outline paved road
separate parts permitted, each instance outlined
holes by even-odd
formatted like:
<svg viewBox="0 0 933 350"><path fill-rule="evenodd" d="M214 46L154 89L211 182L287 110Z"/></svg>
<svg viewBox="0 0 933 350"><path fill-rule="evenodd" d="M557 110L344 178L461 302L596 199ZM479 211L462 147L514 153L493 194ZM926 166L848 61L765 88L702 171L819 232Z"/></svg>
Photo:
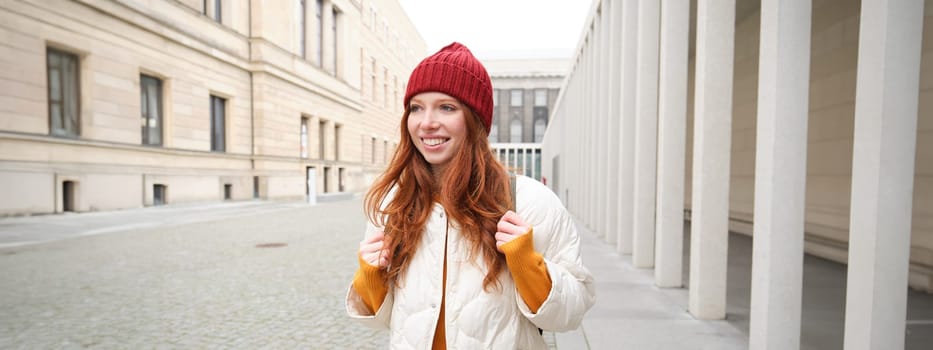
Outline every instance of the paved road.
<svg viewBox="0 0 933 350"><path fill-rule="evenodd" d="M131 221L108 226L112 229L85 226L52 232L48 227L39 230L34 218L0 219L0 229L6 230L7 246L0 249L0 349L77 348L261 348L366 349L382 348L387 341L387 332L367 329L345 317L342 303L345 289L355 269L355 251L365 226L359 199L315 205L236 206L223 215L201 213L215 221L191 220L194 209L166 209L153 219L152 209ZM10 239L18 228L21 233L32 228L47 243L16 245L25 239ZM48 216L45 222L57 222L67 228L76 222ZM119 214L97 214L112 222L121 220ZM257 244L284 243L282 247L257 248ZM81 235L71 239L60 239L68 235Z"/></svg>

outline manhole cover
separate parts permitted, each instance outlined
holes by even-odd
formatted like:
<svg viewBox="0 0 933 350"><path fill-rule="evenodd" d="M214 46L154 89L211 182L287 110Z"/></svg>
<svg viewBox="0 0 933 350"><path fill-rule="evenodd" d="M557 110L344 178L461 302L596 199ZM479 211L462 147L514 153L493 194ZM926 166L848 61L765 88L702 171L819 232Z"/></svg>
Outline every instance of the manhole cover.
<svg viewBox="0 0 933 350"><path fill-rule="evenodd" d="M274 242L276 243L261 243L256 245L255 247L260 248L273 248L284 247L288 244L279 242Z"/></svg>

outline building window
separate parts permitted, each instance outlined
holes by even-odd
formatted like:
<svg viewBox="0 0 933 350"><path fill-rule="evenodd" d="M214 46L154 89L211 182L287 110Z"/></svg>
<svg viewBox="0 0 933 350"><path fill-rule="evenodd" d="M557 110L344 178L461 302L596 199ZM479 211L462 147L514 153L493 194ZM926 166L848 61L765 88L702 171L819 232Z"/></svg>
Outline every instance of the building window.
<svg viewBox="0 0 933 350"><path fill-rule="evenodd" d="M162 80L146 75L140 75L141 97L141 122L142 144L157 146L162 145Z"/></svg>
<svg viewBox="0 0 933 350"><path fill-rule="evenodd" d="M499 142L498 131L499 116L499 112L498 108L493 108L493 115L491 121L491 126L490 131L488 137L488 141L491 143L495 143ZM497 95L494 90L493 96Z"/></svg>
<svg viewBox="0 0 933 350"><path fill-rule="evenodd" d="M377 100L377 74L376 76L377 68L377 64L375 58L371 58L371 67L372 65L371 74L372 96L372 101L375 103Z"/></svg>
<svg viewBox="0 0 933 350"><path fill-rule="evenodd" d="M48 96L50 123L50 134L54 136L75 137L80 136L80 100L78 55L76 55L53 49L48 49L47 54Z"/></svg>
<svg viewBox="0 0 933 350"><path fill-rule="evenodd" d="M316 0L315 6L317 26L316 27L317 44L316 47L316 63L320 68L323 64L323 48L324 44L323 40L324 36L323 8L323 0Z"/></svg>
<svg viewBox="0 0 933 350"><path fill-rule="evenodd" d="M365 78L365 74L364 70L365 68L364 64L365 60L365 55L364 50L361 46L360 51L359 71L360 85L360 94L361 92L360 98L362 99L366 96L364 80Z"/></svg>
<svg viewBox="0 0 933 350"><path fill-rule="evenodd" d="M296 20L298 24L298 33L299 49L299 53L302 58L306 58L306 33L307 29L306 20L306 0L298 0L296 12Z"/></svg>
<svg viewBox="0 0 933 350"><path fill-rule="evenodd" d="M342 125L338 124L335 124L334 131L334 160L340 160L340 142L342 129Z"/></svg>
<svg viewBox="0 0 933 350"><path fill-rule="evenodd" d="M224 200L232 200L232 184L224 184Z"/></svg>
<svg viewBox="0 0 933 350"><path fill-rule="evenodd" d="M387 67L385 67L383 71L384 72L383 77L384 77L383 84L383 95L384 99L383 102L383 106L388 109L389 95L388 97L389 89L389 75Z"/></svg>
<svg viewBox="0 0 933 350"><path fill-rule="evenodd" d="M331 167L324 167L324 174L323 178L324 188L324 193L326 193L330 192L329 190L331 171Z"/></svg>
<svg viewBox="0 0 933 350"><path fill-rule="evenodd" d="M537 107L546 107L547 105L547 90L543 89L536 89L534 93L534 106Z"/></svg>
<svg viewBox="0 0 933 350"><path fill-rule="evenodd" d="M512 119L510 127L510 143L518 143L522 142L522 126L521 119L516 117Z"/></svg>
<svg viewBox="0 0 933 350"><path fill-rule="evenodd" d="M218 23L222 23L222 0L212 0L214 1L213 12L213 19Z"/></svg>
<svg viewBox="0 0 933 350"><path fill-rule="evenodd" d="M374 165L376 162L376 139L377 138L373 137L371 139L371 161Z"/></svg>
<svg viewBox="0 0 933 350"><path fill-rule="evenodd" d="M397 76L393 76L393 85L392 83L393 89L393 106L394 110L398 110L399 91L398 88L398 78Z"/></svg>
<svg viewBox="0 0 933 350"><path fill-rule="evenodd" d="M499 142L498 137L498 126L496 121L494 117L493 119L493 123L492 123L488 139L490 143L495 143Z"/></svg>
<svg viewBox="0 0 933 350"><path fill-rule="evenodd" d="M546 130L546 119L541 118L537 118L534 122L534 142L538 143L542 142L544 134Z"/></svg>
<svg viewBox="0 0 933 350"><path fill-rule="evenodd" d="M498 106L499 105L498 98L499 90L497 89L493 89L493 100L494 106Z"/></svg>
<svg viewBox="0 0 933 350"><path fill-rule="evenodd" d="M225 109L226 99L211 95L210 99L211 103L211 151L220 152L225 152Z"/></svg>
<svg viewBox="0 0 933 350"><path fill-rule="evenodd" d="M309 144L308 141L308 136L309 118L305 117L302 117L300 127L300 158L308 158L309 154L308 149Z"/></svg>
<svg viewBox="0 0 933 350"><path fill-rule="evenodd" d="M338 49L339 45L338 40L338 32L339 10L335 6L332 10L332 20L331 24L332 44L332 48L331 57L333 61L333 75L337 77L338 67Z"/></svg>
<svg viewBox="0 0 933 350"><path fill-rule="evenodd" d="M519 89L514 89L510 91L510 106L513 107L521 107L523 104L523 90Z"/></svg>
<svg viewBox="0 0 933 350"><path fill-rule="evenodd" d="M384 141L383 144L383 162L385 165L388 161L388 152L389 148L388 141Z"/></svg>
<svg viewBox="0 0 933 350"><path fill-rule="evenodd" d="M319 138L319 159L324 159L325 155L325 139L326 121L320 120L318 124Z"/></svg>

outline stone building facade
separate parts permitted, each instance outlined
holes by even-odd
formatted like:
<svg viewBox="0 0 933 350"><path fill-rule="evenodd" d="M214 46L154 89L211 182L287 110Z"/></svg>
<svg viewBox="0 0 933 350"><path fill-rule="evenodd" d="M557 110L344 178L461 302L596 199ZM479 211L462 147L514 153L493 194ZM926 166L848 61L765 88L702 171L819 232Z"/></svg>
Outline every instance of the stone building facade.
<svg viewBox="0 0 933 350"><path fill-rule="evenodd" d="M494 108L493 121L489 137L491 146L501 161L512 171L541 180L541 149L540 144L547 126L549 117L559 92L569 60L565 58L500 58L498 59L482 59L493 83Z"/></svg>
<svg viewBox="0 0 933 350"><path fill-rule="evenodd" d="M320 194L361 191L384 166L387 154L397 143L401 106L395 103L410 71L426 51L426 45L396 1L332 0L284 0L262 1L203 0L136 1L126 0L23 1L0 1L0 35L3 64L0 68L0 203L0 216L108 210L174 203L234 200L315 198Z"/></svg>

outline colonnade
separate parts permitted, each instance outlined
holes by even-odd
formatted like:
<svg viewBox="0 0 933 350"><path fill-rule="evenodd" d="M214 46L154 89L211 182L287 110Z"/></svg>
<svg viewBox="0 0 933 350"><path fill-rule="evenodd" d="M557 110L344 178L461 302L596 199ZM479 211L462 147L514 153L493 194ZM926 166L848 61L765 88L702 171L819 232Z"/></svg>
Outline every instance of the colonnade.
<svg viewBox="0 0 933 350"><path fill-rule="evenodd" d="M736 0L695 0L695 28L691 31L691 0L595 0L542 144L542 174L556 180L549 184L576 217L622 254L631 254L634 266L653 269L658 287L681 287L684 219L691 220L689 267L689 313L700 319L723 319L726 315L726 279L728 246ZM859 26L845 332L845 349L902 349L904 341L916 141L924 0L863 0ZM795 349L800 347L802 273L804 241L812 3L807 0L762 0L760 22L754 187L753 254L750 341L751 349ZM695 57L690 55L691 32L695 33ZM687 160L692 161L691 177L685 178ZM684 151L692 141L692 155Z"/></svg>

